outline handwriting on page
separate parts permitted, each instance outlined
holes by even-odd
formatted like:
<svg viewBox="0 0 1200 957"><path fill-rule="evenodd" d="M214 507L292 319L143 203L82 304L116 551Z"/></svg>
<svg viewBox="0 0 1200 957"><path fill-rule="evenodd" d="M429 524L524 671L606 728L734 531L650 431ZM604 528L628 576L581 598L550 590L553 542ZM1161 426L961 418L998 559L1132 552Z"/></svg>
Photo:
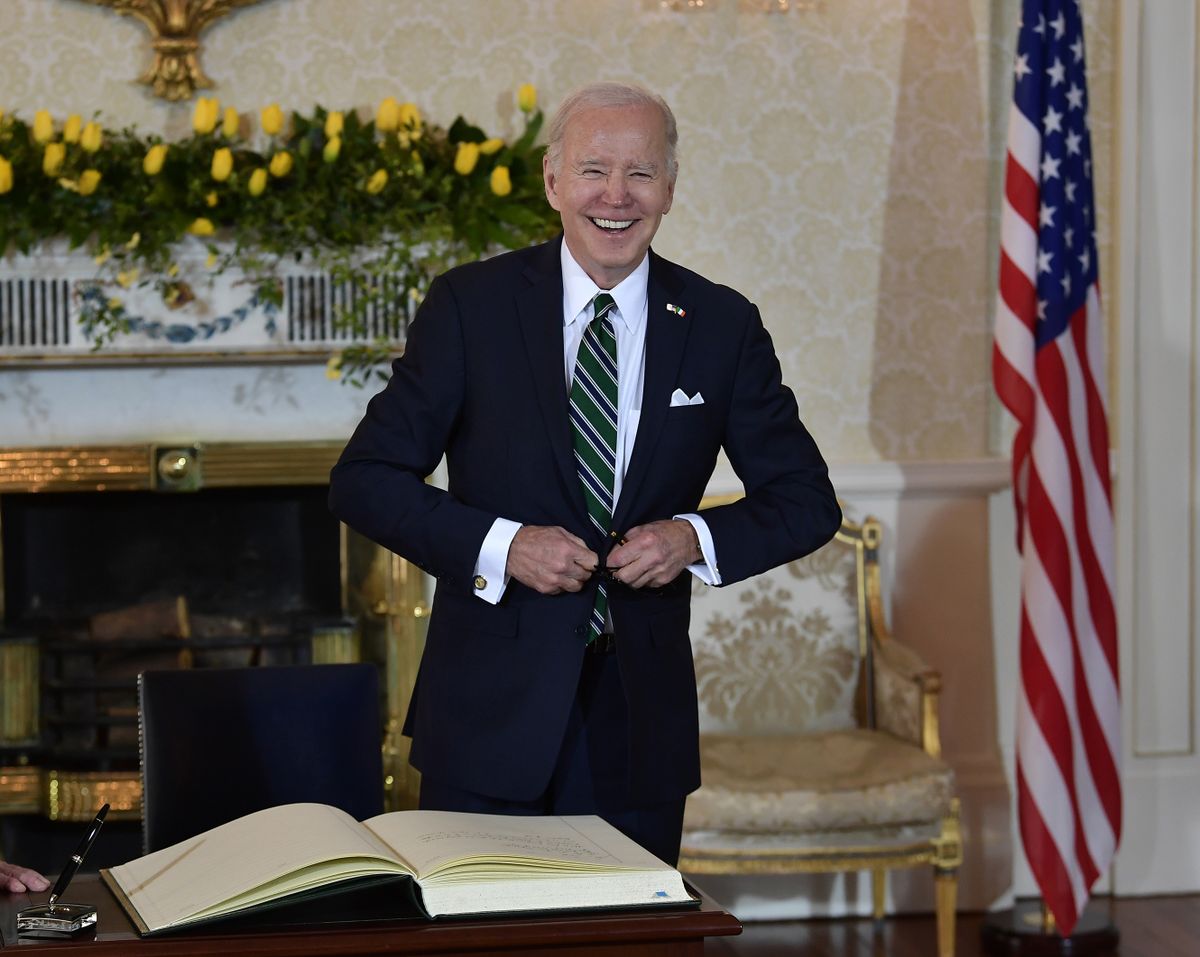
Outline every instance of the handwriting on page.
<svg viewBox="0 0 1200 957"><path fill-rule="evenodd" d="M462 842L463 846L486 846L492 854L502 849L520 853L526 853L539 857L587 862L599 862L612 859L612 855L593 845L585 844L567 835L547 835L463 829L463 830L428 832L415 837L416 842L425 845L446 842Z"/></svg>

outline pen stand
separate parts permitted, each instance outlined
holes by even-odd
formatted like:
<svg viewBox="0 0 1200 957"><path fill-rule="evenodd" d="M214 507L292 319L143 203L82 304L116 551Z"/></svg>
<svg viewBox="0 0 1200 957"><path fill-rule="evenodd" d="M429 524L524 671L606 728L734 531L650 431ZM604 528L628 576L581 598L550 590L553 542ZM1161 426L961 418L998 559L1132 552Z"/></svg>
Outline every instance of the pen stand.
<svg viewBox="0 0 1200 957"><path fill-rule="evenodd" d="M52 906L43 904L22 909L17 913L16 926L18 934L24 936L46 934L75 934L96 926L97 912L93 905L58 902Z"/></svg>

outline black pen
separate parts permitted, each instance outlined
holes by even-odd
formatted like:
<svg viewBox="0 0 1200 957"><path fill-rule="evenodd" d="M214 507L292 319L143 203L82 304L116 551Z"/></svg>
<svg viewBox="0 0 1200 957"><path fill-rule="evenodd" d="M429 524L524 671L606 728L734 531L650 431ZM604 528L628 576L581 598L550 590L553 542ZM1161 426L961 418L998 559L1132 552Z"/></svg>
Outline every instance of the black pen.
<svg viewBox="0 0 1200 957"><path fill-rule="evenodd" d="M99 832L109 808L109 804L105 803L99 811L82 840L60 874L49 896L48 905L52 911L56 902L67 887L85 858Z"/></svg>

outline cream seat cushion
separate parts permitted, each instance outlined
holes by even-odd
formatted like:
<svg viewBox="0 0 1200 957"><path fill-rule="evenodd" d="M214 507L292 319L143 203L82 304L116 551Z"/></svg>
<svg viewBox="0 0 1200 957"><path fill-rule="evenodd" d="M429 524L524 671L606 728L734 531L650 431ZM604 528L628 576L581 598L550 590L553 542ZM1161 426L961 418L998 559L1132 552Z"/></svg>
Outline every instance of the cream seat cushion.
<svg viewBox="0 0 1200 957"><path fill-rule="evenodd" d="M704 785L688 797L684 830L772 834L777 839L781 832L806 833L899 827L938 821L949 811L953 792L953 772L943 761L885 732L859 729L814 734L747 737L730 734L710 734L700 737Z"/></svg>

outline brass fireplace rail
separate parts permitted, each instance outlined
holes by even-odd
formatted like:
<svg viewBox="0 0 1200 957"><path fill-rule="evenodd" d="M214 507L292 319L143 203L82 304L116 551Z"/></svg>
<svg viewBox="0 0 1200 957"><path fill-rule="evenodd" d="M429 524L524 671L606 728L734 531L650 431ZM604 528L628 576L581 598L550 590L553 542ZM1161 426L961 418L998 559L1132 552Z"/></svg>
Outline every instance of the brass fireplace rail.
<svg viewBox="0 0 1200 957"><path fill-rule="evenodd" d="M46 492L155 491L169 493L214 488L326 484L343 442L184 442L125 445L0 449L0 496ZM387 808L415 807L419 780L407 763L408 741L399 734L422 650L427 609L425 576L407 562L340 526L341 613L356 622L358 627L319 629L313 636L313 661L370 660L381 666L386 703L383 749ZM111 803L111 817L137 820L140 815L141 787L137 771L71 771L19 763L0 767L0 814L37 814L59 821L88 820L99 803ZM0 644L0 746L12 754L38 740L38 655L35 642L8 641ZM0 621L4 616L3 578L0 574Z"/></svg>

